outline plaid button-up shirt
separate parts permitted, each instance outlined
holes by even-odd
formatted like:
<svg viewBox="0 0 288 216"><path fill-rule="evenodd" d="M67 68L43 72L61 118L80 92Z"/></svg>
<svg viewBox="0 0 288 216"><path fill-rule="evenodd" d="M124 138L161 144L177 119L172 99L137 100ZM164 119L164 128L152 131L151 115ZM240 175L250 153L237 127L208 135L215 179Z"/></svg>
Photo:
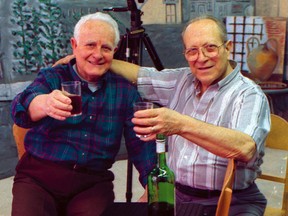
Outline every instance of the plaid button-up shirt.
<svg viewBox="0 0 288 216"><path fill-rule="evenodd" d="M27 87L24 91L16 96L12 103L11 111L13 119L17 125L31 129L27 134L25 141L25 150L37 157L53 161L64 161L68 163L74 163L95 170L105 170L111 167L119 150L122 136L124 134L129 155L133 163L140 173L140 181L144 186L146 183L146 176L156 163L155 142L144 142L136 137L131 120L133 116L133 103L141 99L135 87L128 83L125 79L114 74L108 71L97 84L97 90L93 93L88 87L88 83L80 79L72 67L73 60L71 64L65 65L60 65L54 68L47 68L41 70L32 84ZM49 117L47 117L37 122L32 122L27 112L30 103L37 95L49 93L55 89L61 89L61 81L78 80L82 82L82 115L68 118L64 121L60 121Z"/></svg>

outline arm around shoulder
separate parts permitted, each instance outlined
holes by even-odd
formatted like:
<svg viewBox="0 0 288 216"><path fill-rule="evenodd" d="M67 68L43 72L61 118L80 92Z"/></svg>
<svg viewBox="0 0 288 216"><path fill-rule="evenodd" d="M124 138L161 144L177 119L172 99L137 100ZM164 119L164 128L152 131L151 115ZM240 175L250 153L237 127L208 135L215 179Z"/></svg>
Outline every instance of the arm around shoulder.
<svg viewBox="0 0 288 216"><path fill-rule="evenodd" d="M117 74L122 76L128 80L133 83L137 83L138 72L140 67L140 66L135 64L124 61L113 59L111 66L111 71Z"/></svg>

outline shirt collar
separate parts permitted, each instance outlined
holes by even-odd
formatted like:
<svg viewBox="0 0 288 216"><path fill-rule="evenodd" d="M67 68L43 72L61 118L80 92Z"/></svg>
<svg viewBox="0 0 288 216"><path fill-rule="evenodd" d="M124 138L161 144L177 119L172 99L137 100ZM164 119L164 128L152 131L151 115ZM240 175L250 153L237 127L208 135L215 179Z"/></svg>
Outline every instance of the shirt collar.
<svg viewBox="0 0 288 216"><path fill-rule="evenodd" d="M219 81L220 82L213 84L216 85L220 88L226 85L231 82L234 78L235 77L239 75L240 67L240 65L236 62L232 60L229 60L229 62L232 66L234 68L232 72L227 76L223 79ZM200 82L194 75L194 81L193 79L194 87L195 90L200 92Z"/></svg>
<svg viewBox="0 0 288 216"><path fill-rule="evenodd" d="M74 58L69 62L69 66L72 70L70 71L73 71L73 79L74 77L74 73L76 77L82 81L82 85L86 86L93 92L94 92L101 88L106 80L107 80L107 73L106 73L96 82L89 82L80 76L80 75L77 70L76 63L76 59Z"/></svg>
<svg viewBox="0 0 288 216"><path fill-rule="evenodd" d="M230 60L229 63L231 64L232 68L234 68L232 72L229 74L223 79L218 82L219 88L220 88L226 85L232 81L235 77L240 75L239 73L240 69L240 65L236 62L232 60Z"/></svg>

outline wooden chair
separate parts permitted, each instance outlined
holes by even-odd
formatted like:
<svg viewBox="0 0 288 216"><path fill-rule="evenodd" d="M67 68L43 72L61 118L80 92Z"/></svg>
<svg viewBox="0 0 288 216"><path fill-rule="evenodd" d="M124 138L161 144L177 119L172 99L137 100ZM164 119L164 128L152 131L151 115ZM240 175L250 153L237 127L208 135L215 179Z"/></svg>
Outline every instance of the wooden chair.
<svg viewBox="0 0 288 216"><path fill-rule="evenodd" d="M15 124L14 123L12 128L14 139L17 147L18 155L19 160L25 152L24 143L24 139L29 129L23 128L18 126L18 125Z"/></svg>
<svg viewBox="0 0 288 216"><path fill-rule="evenodd" d="M222 189L221 192L218 202L215 216L228 216L232 197L233 186L235 170L235 164L234 159L229 159L226 171Z"/></svg>
<svg viewBox="0 0 288 216"><path fill-rule="evenodd" d="M271 114L271 130L266 140L266 147L269 148L274 149L283 150L287 151L287 157L288 155L288 122L284 119L274 114ZM285 176L283 177L273 175L266 173L263 172L259 179L262 179L266 180L280 183L284 184L284 189L282 201L282 207L281 209L273 208L269 206L266 208L264 216L287 216L288 214L288 159L286 156L286 167Z"/></svg>

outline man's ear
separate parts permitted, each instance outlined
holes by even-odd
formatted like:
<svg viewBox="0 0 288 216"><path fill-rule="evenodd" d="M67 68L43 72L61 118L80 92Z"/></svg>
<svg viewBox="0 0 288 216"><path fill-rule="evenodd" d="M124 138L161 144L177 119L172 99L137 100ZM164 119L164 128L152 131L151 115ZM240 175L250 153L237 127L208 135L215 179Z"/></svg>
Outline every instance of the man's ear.
<svg viewBox="0 0 288 216"><path fill-rule="evenodd" d="M226 43L226 44L225 48L227 53L228 53L227 58L230 59L230 55L233 49L233 44L231 40L228 40Z"/></svg>
<svg viewBox="0 0 288 216"><path fill-rule="evenodd" d="M115 47L114 50L114 55L118 49L118 47Z"/></svg>
<svg viewBox="0 0 288 216"><path fill-rule="evenodd" d="M77 42L75 38L73 36L70 40L71 45L73 50L77 47Z"/></svg>
<svg viewBox="0 0 288 216"><path fill-rule="evenodd" d="M227 50L227 51L231 52L233 48L233 44L231 40L229 40L226 42L226 46L225 46Z"/></svg>

